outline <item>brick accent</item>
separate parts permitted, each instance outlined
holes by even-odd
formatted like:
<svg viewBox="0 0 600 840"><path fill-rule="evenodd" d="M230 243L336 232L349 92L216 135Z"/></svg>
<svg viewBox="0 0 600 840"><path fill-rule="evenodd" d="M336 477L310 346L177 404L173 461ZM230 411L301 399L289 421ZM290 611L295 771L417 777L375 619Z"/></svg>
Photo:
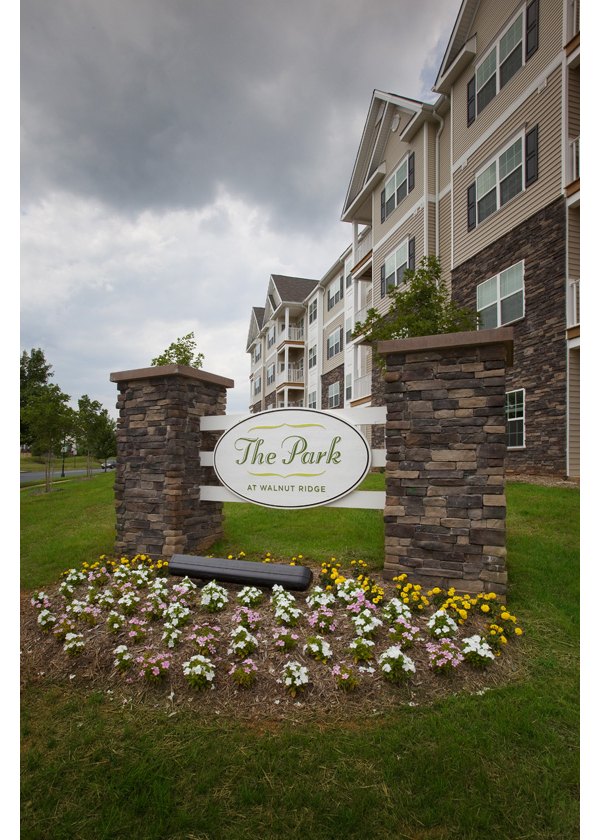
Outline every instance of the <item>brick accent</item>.
<svg viewBox="0 0 600 840"><path fill-rule="evenodd" d="M333 369L327 373L321 376L321 410L328 410L328 388L338 380L340 384L340 402L338 408L344 408L345 393L344 372L344 363Z"/></svg>
<svg viewBox="0 0 600 840"><path fill-rule="evenodd" d="M378 352L386 356L385 397L387 404L386 443L387 447L384 575L389 578L406 571L413 581L466 591L506 591L505 503L504 488L505 424L504 413L505 369L512 355L512 330L504 329L378 343Z"/></svg>
<svg viewBox="0 0 600 840"><path fill-rule="evenodd" d="M115 552L131 556L140 553L167 558L176 553L197 553L205 550L222 535L222 503L200 501L200 484L218 483L212 469L200 467L199 451L212 450L219 435L200 432L200 418L205 415L225 414L226 388L234 386L232 381L203 371L176 365L113 373L110 378L118 387L117 463L115 489L117 529Z"/></svg>
<svg viewBox="0 0 600 840"><path fill-rule="evenodd" d="M513 366L506 374L506 391L525 388L525 450L507 449L506 470L510 473L547 474L564 476L566 472L566 374L565 315L566 215L564 199L560 198L453 270L452 275L452 297L459 305L476 307L476 287L481 282L523 259L525 263L524 283L525 291L525 317L511 326L514 331L515 345Z"/></svg>

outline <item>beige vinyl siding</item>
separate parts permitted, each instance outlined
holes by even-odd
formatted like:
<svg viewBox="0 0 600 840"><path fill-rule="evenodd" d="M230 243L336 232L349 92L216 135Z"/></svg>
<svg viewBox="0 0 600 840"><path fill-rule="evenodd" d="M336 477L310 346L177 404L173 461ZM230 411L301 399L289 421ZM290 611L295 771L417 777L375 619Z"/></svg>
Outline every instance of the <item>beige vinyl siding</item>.
<svg viewBox="0 0 600 840"><path fill-rule="evenodd" d="M477 140L544 71L554 59L562 54L563 0L540 0L539 47L533 55L487 105L471 125L467 125L467 84L474 74L477 65L519 8L524 7L524 3L515 4L486 0L479 7L470 34L477 36L477 56L457 80L453 87L454 160L459 159Z"/></svg>
<svg viewBox="0 0 600 840"><path fill-rule="evenodd" d="M579 67L569 69L568 78L568 134L570 138L577 138L580 134L580 72Z"/></svg>
<svg viewBox="0 0 600 840"><path fill-rule="evenodd" d="M570 477L578 477L580 473L580 353L580 349L576 348L569 351L569 416L568 420L569 438L569 460L568 467Z"/></svg>
<svg viewBox="0 0 600 840"><path fill-rule="evenodd" d="M452 207L451 200L451 194L447 193L440 201L439 206L440 232L440 251L439 255L442 271L442 280L450 291L451 285L451 211Z"/></svg>
<svg viewBox="0 0 600 840"><path fill-rule="evenodd" d="M454 212L454 265L458 265L550 203L562 194L561 68L551 75L546 87L532 95L469 160L468 165L455 173L453 190ZM538 180L520 193L471 231L467 227L467 188L475 180L476 173L506 145L521 132L531 129L538 124Z"/></svg>
<svg viewBox="0 0 600 840"><path fill-rule="evenodd" d="M575 279L580 277L580 214L579 207L574 207L568 209L568 278Z"/></svg>
<svg viewBox="0 0 600 840"><path fill-rule="evenodd" d="M428 217L428 241L427 246L424 250L424 254L428 254L435 255L436 235L436 206L434 201L428 203L427 207ZM420 258L415 260L417 267Z"/></svg>
<svg viewBox="0 0 600 840"><path fill-rule="evenodd" d="M391 134L385 150L386 177L377 187L373 194L373 242L377 243L380 238L386 235L411 208L422 199L424 192L424 153L423 128L415 136L411 144L404 143L399 140L397 133ZM380 199L381 192L384 188L385 180L392 174L403 159L411 150L415 155L415 186L393 211L383 224L381 224Z"/></svg>
<svg viewBox="0 0 600 840"><path fill-rule="evenodd" d="M436 156L435 154L436 144L435 140L438 127L435 123L427 123L427 136L428 140L427 144L428 152L428 178L427 193L432 196L435 193L436 183Z"/></svg>
<svg viewBox="0 0 600 840"><path fill-rule="evenodd" d="M439 169L439 189L441 193L450 183L450 174L451 170L450 163L450 152L451 120L449 112L445 117L444 127L440 136Z"/></svg>
<svg viewBox="0 0 600 840"><path fill-rule="evenodd" d="M321 373L324 374L344 363L345 332L344 331L344 313L343 311L329 323L327 317L325 320L326 325L323 329L322 344L321 348L322 368ZM342 346L340 352L336 354L330 359L327 358L327 338L341 326L342 328Z"/></svg>

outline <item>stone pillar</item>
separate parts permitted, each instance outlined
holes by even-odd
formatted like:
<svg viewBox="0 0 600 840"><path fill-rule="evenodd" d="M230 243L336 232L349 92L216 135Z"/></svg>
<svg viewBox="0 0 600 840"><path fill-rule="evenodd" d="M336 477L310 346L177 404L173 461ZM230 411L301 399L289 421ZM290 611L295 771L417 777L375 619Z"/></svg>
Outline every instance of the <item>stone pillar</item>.
<svg viewBox="0 0 600 840"><path fill-rule="evenodd" d="M470 592L506 592L505 475L505 368L512 363L513 336L511 327L488 330L379 342L376 351L386 357L385 396L387 407L386 439L385 576L390 578L406 571L412 581Z"/></svg>
<svg viewBox="0 0 600 840"><path fill-rule="evenodd" d="M198 369L174 364L112 373L109 379L118 386L117 462L115 489L117 528L115 550L118 555L133 556L138 553L167 558L176 553L197 553L205 551L222 533L222 502L200 502L200 484L218 483L213 471L200 465L200 451L212 450L219 434L200 432L200 417L225 414L227 388L233 387L233 381Z"/></svg>

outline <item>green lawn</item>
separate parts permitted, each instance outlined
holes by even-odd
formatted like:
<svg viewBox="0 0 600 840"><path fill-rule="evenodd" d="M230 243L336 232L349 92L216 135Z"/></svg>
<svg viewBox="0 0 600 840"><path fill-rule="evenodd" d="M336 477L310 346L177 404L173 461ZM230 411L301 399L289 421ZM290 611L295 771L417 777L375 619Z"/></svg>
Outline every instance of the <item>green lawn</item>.
<svg viewBox="0 0 600 840"><path fill-rule="evenodd" d="M579 492L511 483L508 488L509 605L527 631L522 640L528 666L507 685L480 695L459 694L427 706L374 715L367 706L359 718L332 718L318 712L311 721L246 724L214 716L207 696L206 712L199 715L179 706L171 717L169 705L117 706L106 693L48 682L25 689L22 707L22 837L58 840L141 839L194 840L298 838L322 840L386 838L420 840L483 840L568 840L579 836L578 768L578 552ZM42 497L23 490L23 586L34 587L56 580L59 571L109 551L113 528L112 477L102 475ZM352 523L338 518L348 512L330 509L325 517L304 521L293 513L266 526L262 510L228 505L224 549L267 550L288 557L302 551L348 559L366 554L365 526L378 540L376 524L356 527L356 552L339 534ZM309 538L304 531L308 526L321 532Z"/></svg>

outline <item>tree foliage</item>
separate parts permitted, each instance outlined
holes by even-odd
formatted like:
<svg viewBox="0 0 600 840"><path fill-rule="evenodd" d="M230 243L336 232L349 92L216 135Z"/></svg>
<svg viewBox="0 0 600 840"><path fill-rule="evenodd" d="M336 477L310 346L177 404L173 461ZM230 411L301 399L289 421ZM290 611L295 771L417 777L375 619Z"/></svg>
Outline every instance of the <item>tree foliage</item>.
<svg viewBox="0 0 600 840"><path fill-rule="evenodd" d="M441 267L438 259L432 256L422 258L417 270L405 270L402 284L388 289L390 304L388 312L383 314L372 308L368 310L365 320L357 323L353 332L353 338L363 337L370 342L472 330L477 328L477 313L472 309L460 307L450 299L447 289L441 281Z"/></svg>
<svg viewBox="0 0 600 840"><path fill-rule="evenodd" d="M160 366L172 364L183 365L201 369L204 358L204 353L197 352L197 345L193 331L171 343L169 347L161 354L152 360L151 366Z"/></svg>
<svg viewBox="0 0 600 840"><path fill-rule="evenodd" d="M75 411L68 405L70 398L55 384L47 384L39 387L31 394L21 413L22 420L26 425L34 452L45 455L45 471L46 491L50 490L51 484L52 458L58 454L74 430L75 424Z"/></svg>
<svg viewBox="0 0 600 840"><path fill-rule="evenodd" d="M90 399L88 395L83 395L78 401L78 410L76 415L75 436L78 451L87 455L87 474L89 478L92 473L92 466L91 461L92 457L102 460L116 454L116 424L108 414L99 401Z"/></svg>
<svg viewBox="0 0 600 840"><path fill-rule="evenodd" d="M20 360L20 407L21 413L34 396L48 384L48 380L53 376L52 367L46 360L44 353L40 348L32 348L31 352L23 351ZM21 445L31 446L33 442L31 432L22 414L20 426L20 437Z"/></svg>

